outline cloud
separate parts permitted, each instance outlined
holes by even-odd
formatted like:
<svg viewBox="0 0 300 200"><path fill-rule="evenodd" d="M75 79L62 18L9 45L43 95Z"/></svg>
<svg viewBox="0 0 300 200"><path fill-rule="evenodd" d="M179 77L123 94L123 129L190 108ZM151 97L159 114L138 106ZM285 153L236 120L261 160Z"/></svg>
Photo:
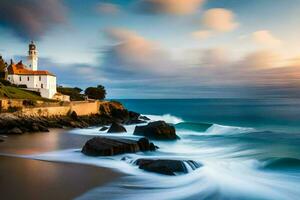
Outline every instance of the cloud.
<svg viewBox="0 0 300 200"><path fill-rule="evenodd" d="M141 36L135 32L125 29L117 28L113 28L105 31L105 35L114 42L117 43L109 47L104 53L104 70L107 65L107 72L109 73L113 70L118 70L132 74L143 73L143 74L152 73L166 73L169 71L167 69L171 62L168 53L162 49L158 43L147 39Z"/></svg>
<svg viewBox="0 0 300 200"><path fill-rule="evenodd" d="M96 10L101 14L116 14L120 12L120 9L118 5L110 3L100 3L96 6Z"/></svg>
<svg viewBox="0 0 300 200"><path fill-rule="evenodd" d="M203 40L211 37L212 35L213 37L213 32L212 32L208 30L199 30L201 31L196 31L192 33L192 37L199 40Z"/></svg>
<svg viewBox="0 0 300 200"><path fill-rule="evenodd" d="M238 23L235 21L235 17L233 12L229 10L220 8L216 8L214 9L210 9L208 10L204 13L202 21L203 25L212 30L218 32L228 32L233 30L238 27Z"/></svg>
<svg viewBox="0 0 300 200"><path fill-rule="evenodd" d="M119 36L110 38L116 43L108 48L104 51L103 62L98 64L93 65L81 63L67 64L56 63L49 59L41 58L40 63L41 68L45 69L49 69L58 76L58 84L82 87L101 84L107 88L109 98L188 98L211 97L248 97L300 96L300 92L296 84L299 85L300 73L297 67L289 67L265 68L265 64L260 63L270 63L270 56L276 53L264 51L252 52L236 60L229 59L230 52L223 48L218 47L210 49L195 50L198 55L198 63L194 66L181 65L183 66L164 65L158 61L153 62L159 65L158 67L147 64L143 66L139 61L134 67L130 65L127 60L120 59L118 54L114 50L127 41L128 33L133 34L129 37L143 37L134 32L122 29L114 29L114 31L124 32L126 37L118 37L124 34L112 34ZM164 68L165 73L161 73L160 68ZM250 62L251 60L251 65L244 65ZM178 63L173 60L172 63ZM144 39L152 44L152 42ZM143 70L146 66L147 70Z"/></svg>
<svg viewBox="0 0 300 200"><path fill-rule="evenodd" d="M282 43L280 39L276 38L270 31L266 30L259 30L261 31L257 31L253 33L252 32L252 37L253 41L260 45L269 46L278 46Z"/></svg>
<svg viewBox="0 0 300 200"><path fill-rule="evenodd" d="M300 67L300 56L296 56L296 57L291 58L287 60L288 66L293 67Z"/></svg>
<svg viewBox="0 0 300 200"><path fill-rule="evenodd" d="M202 51L201 54L201 65L203 65L207 67L215 67L222 68L225 66L226 68L226 66L229 61L229 57L227 53L227 50L223 48L213 48L211 49L207 49Z"/></svg>
<svg viewBox="0 0 300 200"><path fill-rule="evenodd" d="M246 55L239 63L240 66L245 68L248 69L265 69L277 67L280 63L281 62L281 58L279 54L273 52L268 50L260 50L258 51L252 52Z"/></svg>
<svg viewBox="0 0 300 200"><path fill-rule="evenodd" d="M37 39L41 37L47 31L52 27L58 24L62 24L66 22L65 16L66 10L61 0L5 0L0 0L0 25L8 28L15 32L15 34L21 38L26 40L31 39Z"/></svg>
<svg viewBox="0 0 300 200"><path fill-rule="evenodd" d="M205 0L140 0L137 5L138 10L141 12L149 14L163 14L182 15L186 15L194 13L203 5L204 1Z"/></svg>

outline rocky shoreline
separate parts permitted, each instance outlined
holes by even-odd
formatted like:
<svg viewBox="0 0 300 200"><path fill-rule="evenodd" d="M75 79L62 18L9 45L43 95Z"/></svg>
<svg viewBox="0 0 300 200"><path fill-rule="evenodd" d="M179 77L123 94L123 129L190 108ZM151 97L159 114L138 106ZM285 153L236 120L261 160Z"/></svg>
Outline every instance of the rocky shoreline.
<svg viewBox="0 0 300 200"><path fill-rule="evenodd" d="M127 124L125 125L134 124L145 123L146 116L142 116L138 113L131 111L129 111L121 106L115 107L113 103L112 103L109 108L100 107L99 114L95 114L87 116L78 116L76 112L74 111L70 113L66 116L53 116L49 117L39 116L25 116L18 113L0 113L0 135L24 134L25 133L48 132L52 128L85 128L93 126L105 126L109 125L113 123L122 124Z"/></svg>
<svg viewBox="0 0 300 200"><path fill-rule="evenodd" d="M131 111L129 111L120 104L112 103L107 107L100 107L99 114L97 114L86 116L78 116L75 111L70 112L67 116L54 116L48 117L26 116L15 113L4 113L0 114L0 135L19 135L27 133L44 132L49 132L49 129L53 128L57 128L61 129L66 128L87 128L93 126L100 126L99 135L85 142L81 152L87 156L111 156L129 153L155 151L160 148L149 140L171 141L175 141L179 139L174 126L163 121L149 121L150 119L138 113ZM193 170L194 170L200 167L202 165L191 160L177 160L155 159L138 159L133 163L141 169L147 171L167 175L175 175L188 173L187 166ZM139 140L127 139L120 137L105 137L101 135L104 131L111 134L118 133L125 133L127 131L124 125L136 125L133 135L143 136ZM3 142L4 140L0 138L0 142Z"/></svg>

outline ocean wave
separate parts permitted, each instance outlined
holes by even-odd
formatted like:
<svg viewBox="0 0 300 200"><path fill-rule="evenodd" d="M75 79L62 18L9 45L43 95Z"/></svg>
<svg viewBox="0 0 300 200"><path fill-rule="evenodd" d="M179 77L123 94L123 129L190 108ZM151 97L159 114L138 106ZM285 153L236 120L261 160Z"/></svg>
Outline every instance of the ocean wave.
<svg viewBox="0 0 300 200"><path fill-rule="evenodd" d="M235 134L239 134L253 132L256 130L254 128L242 127L228 126L216 124L213 124L212 126L208 128L205 132L205 134L214 135L222 135Z"/></svg>
<svg viewBox="0 0 300 200"><path fill-rule="evenodd" d="M162 120L168 123L172 124L176 124L184 122L184 120L178 117L174 116L170 114L166 114L162 115L144 115L151 119L151 121L157 121Z"/></svg>
<svg viewBox="0 0 300 200"><path fill-rule="evenodd" d="M283 158L273 158L266 160L268 161L263 162L263 168L266 169L280 170L280 169L284 170L291 169L299 169L300 171L300 159L294 158L285 157Z"/></svg>
<svg viewBox="0 0 300 200"><path fill-rule="evenodd" d="M216 124L204 123L186 122L182 122L175 125L176 129L180 131L186 131L196 133L201 133L201 135L223 135L238 134L254 132L257 131L253 128L244 127L228 126Z"/></svg>
<svg viewBox="0 0 300 200"><path fill-rule="evenodd" d="M176 129L188 130L198 132L204 132L214 124L205 123L201 123L189 122L182 122L175 125Z"/></svg>

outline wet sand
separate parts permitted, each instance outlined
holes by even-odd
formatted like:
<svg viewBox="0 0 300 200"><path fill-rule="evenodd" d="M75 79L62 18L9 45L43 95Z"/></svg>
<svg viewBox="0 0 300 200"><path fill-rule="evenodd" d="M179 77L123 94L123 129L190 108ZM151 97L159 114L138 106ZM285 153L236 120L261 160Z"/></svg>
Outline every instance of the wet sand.
<svg viewBox="0 0 300 200"><path fill-rule="evenodd" d="M86 165L65 163L51 162L35 160L6 156L0 156L0 199L7 199L11 200L16 199L70 199L77 197L91 189L107 183L121 176L122 175L109 169ZM71 148L81 148L85 141L92 137L70 134L66 133L62 130L53 130L49 133L43 133L29 134L17 136L4 137L5 141L0 143L0 154L15 154L19 155L39 153Z"/></svg>
<svg viewBox="0 0 300 200"><path fill-rule="evenodd" d="M5 153L10 154L19 154L23 155L30 154L40 153L59 150L73 148L81 148L88 139L92 138L92 136L86 136L73 134L69 134L67 130L59 129L54 129L49 132L43 133L36 133L20 135L13 135L6 137L0 137L6 141L0 143L0 152L1 154Z"/></svg>

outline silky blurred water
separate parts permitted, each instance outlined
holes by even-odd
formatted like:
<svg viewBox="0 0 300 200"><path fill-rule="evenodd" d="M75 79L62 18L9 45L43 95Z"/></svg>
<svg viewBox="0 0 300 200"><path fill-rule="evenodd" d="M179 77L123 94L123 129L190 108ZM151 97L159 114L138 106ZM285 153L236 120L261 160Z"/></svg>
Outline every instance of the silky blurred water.
<svg viewBox="0 0 300 200"><path fill-rule="evenodd" d="M138 112L157 115L170 114L178 117L190 122L212 123L235 126L253 127L265 130L281 130L299 132L300 128L300 99L277 98L279 99L168 99L154 100L148 99L132 100L119 100L127 107Z"/></svg>
<svg viewBox="0 0 300 200"><path fill-rule="evenodd" d="M199 100L121 100L128 108L145 114L154 121L163 120L176 126L177 135L182 139L170 142L160 141L153 141L160 148L155 152L129 154L110 157L89 157L80 153L80 149L70 149L25 156L29 158L65 162L80 163L107 167L124 173L127 175L108 185L96 188L82 195L77 199L195 199L268 199L272 200L299 199L300 195L300 137L299 130L300 109L298 101L293 99L254 100L220 99L203 99ZM189 160L193 160L203 164L200 168L185 175L180 175L172 177L143 171L133 164L136 159L145 157ZM99 127L91 129L78 129L70 131L69 135L108 135L99 131ZM126 126L127 134L113 134L117 137L137 139L138 137L133 135L134 125Z"/></svg>

